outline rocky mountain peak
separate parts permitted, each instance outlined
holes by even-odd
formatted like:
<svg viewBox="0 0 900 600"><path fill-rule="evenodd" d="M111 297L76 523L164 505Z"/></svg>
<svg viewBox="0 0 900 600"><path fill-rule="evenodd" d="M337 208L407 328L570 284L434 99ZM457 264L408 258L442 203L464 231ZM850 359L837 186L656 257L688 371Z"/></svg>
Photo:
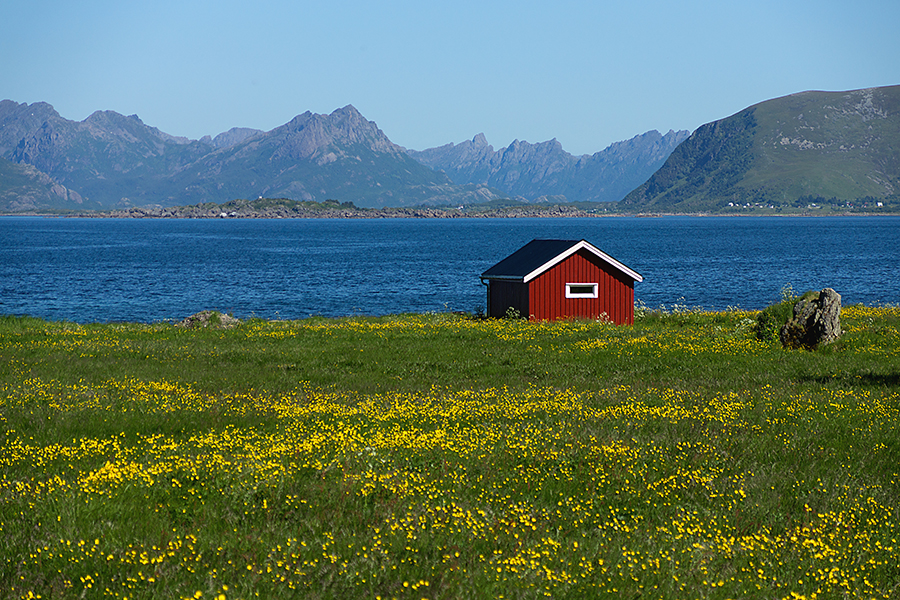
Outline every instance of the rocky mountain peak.
<svg viewBox="0 0 900 600"><path fill-rule="evenodd" d="M307 159L326 155L334 151L337 146L360 145L371 151L380 153L403 154L402 148L391 142L375 123L366 119L351 104L325 115L312 113L308 111L297 116L288 123L270 132L280 141L280 147L274 154L275 158Z"/></svg>
<svg viewBox="0 0 900 600"><path fill-rule="evenodd" d="M339 118L358 119L368 122L356 108L351 103L341 108L335 109L330 116Z"/></svg>
<svg viewBox="0 0 900 600"><path fill-rule="evenodd" d="M0 102L0 124L13 120L40 121L45 121L52 118L61 118L55 109L49 104L45 102L37 102L32 104L20 103L6 99Z"/></svg>
<svg viewBox="0 0 900 600"><path fill-rule="evenodd" d="M501 151L502 156L519 159L526 157L540 156L557 158L562 156L571 158L571 155L563 150L562 146L555 137L553 139L535 144L524 141L515 140L505 149Z"/></svg>
<svg viewBox="0 0 900 600"><path fill-rule="evenodd" d="M9 156L14 150L22 139L31 135L38 131L44 123L64 121L51 105L45 102L38 102L30 105L26 103L20 103L10 100L2 100L0 104L0 156Z"/></svg>
<svg viewBox="0 0 900 600"><path fill-rule="evenodd" d="M90 115L82 122L87 123L92 123L108 125L113 124L132 123L137 125L144 126L143 122L136 113L129 116L125 116L114 111L106 110L97 110Z"/></svg>
<svg viewBox="0 0 900 600"><path fill-rule="evenodd" d="M126 116L114 111L105 111L95 111L79 124L85 128L95 137L99 139L116 140L125 139L130 143L138 142L151 145L155 148L154 152L161 152L164 144L169 143L181 145L193 143L189 138L170 135L146 124L135 114Z"/></svg>
<svg viewBox="0 0 900 600"><path fill-rule="evenodd" d="M129 142L135 142L141 137L139 132L147 128L136 114L129 118L114 111L96 111L81 122L94 136L107 139L125 136Z"/></svg>
<svg viewBox="0 0 900 600"><path fill-rule="evenodd" d="M265 133L261 130L250 128L234 127L213 137L208 135L201 138L199 142L210 145L217 149L227 148L240 143L250 138Z"/></svg>

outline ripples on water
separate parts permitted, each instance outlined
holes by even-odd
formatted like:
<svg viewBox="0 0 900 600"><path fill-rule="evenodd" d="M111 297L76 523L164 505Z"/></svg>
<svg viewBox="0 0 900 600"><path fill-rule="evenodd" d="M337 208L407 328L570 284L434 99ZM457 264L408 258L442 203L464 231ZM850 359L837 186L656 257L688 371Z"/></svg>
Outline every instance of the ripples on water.
<svg viewBox="0 0 900 600"><path fill-rule="evenodd" d="M740 218L689 217L565 219L225 220L136 220L0 217L0 313L77 321L152 321L181 318L204 309L219 309L241 317L290 318L455 310L473 311L485 305L485 292L478 275L533 238L585 239L643 275L645 281L635 285L636 298L653 307L677 303L714 309L736 306L757 310L779 299L781 287L789 283L798 291L832 287L842 294L844 303L899 303L900 217Z"/></svg>

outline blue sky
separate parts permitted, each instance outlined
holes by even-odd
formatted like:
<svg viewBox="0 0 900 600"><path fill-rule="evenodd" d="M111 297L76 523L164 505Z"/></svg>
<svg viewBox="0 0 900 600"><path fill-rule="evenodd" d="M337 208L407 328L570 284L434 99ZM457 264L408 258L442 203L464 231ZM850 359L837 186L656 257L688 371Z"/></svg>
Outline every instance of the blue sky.
<svg viewBox="0 0 900 600"><path fill-rule="evenodd" d="M386 1L189 0L129 2L118 0L32 0L5 3L0 14L0 96L19 102L49 101L63 117L80 121L97 109L137 115L146 123L171 134L195 138L240 126L269 130L308 110L324 114L351 103L399 145L419 149L470 139L482 131L496 150L517 139L534 143L555 138L572 154L592 153L649 130L692 129L764 100L810 89L833 91L900 84L900 3L896 0L785 0L745 2L680 0L580 1Z"/></svg>

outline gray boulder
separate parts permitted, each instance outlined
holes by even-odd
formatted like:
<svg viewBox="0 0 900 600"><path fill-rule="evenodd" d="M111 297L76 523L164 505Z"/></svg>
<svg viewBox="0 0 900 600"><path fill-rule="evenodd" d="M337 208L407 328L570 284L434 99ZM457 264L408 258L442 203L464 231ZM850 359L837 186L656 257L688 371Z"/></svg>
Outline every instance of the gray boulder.
<svg viewBox="0 0 900 600"><path fill-rule="evenodd" d="M189 328L187 329L200 328L228 329L240 324L240 320L229 315L215 311L206 310L190 316L174 324L176 327Z"/></svg>
<svg viewBox="0 0 900 600"><path fill-rule="evenodd" d="M792 349L803 348L811 350L816 348L820 345L835 341L842 333L840 324L841 296L831 288L827 288L818 293L814 292L806 294L798 300L793 309L793 318L782 327L779 334L783 347Z"/></svg>

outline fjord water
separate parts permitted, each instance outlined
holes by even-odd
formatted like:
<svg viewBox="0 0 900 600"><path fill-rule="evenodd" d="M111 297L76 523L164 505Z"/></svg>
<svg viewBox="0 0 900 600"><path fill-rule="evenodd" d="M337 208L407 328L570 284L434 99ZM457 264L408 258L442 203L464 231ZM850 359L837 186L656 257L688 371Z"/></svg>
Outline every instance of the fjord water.
<svg viewBox="0 0 900 600"><path fill-rule="evenodd" d="M900 217L705 217L538 219L181 220L91 219L0 217L0 314L28 315L53 320L88 322L177 320L204 309L215 309L241 317L292 318L457 310L474 312L485 305L485 291L478 274L534 238L585 239L645 277L635 288L635 297L650 307L680 305L720 310L732 306L756 310L779 300L782 287L790 283L796 291L832 287L842 295L844 304L900 303Z"/></svg>

